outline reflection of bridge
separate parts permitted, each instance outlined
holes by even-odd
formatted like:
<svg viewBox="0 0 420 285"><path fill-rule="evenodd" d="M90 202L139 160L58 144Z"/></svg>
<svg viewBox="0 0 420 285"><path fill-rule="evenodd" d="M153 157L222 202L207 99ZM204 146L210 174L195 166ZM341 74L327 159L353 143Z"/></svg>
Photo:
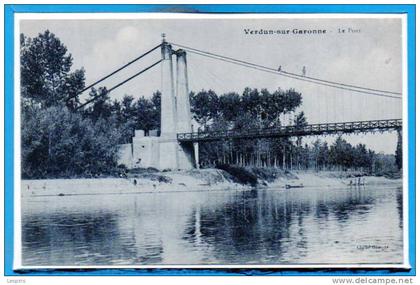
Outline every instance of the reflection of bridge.
<svg viewBox="0 0 420 285"><path fill-rule="evenodd" d="M312 124L304 126L284 126L268 128L254 129L236 130L218 131L200 132L180 133L176 135L179 142L189 142L212 141L228 139L274 138L283 137L304 136L325 135L351 133L383 131L388 130L398 130L402 128L402 119L393 119L391 120L383 120L361 121L336 123L316 124Z"/></svg>
<svg viewBox="0 0 420 285"><path fill-rule="evenodd" d="M402 100L401 93L358 86L325 80L289 72L281 69L276 69L241 60L212 53L177 44L170 44L163 38L162 43L158 45L82 90L82 92L87 90L160 48L161 56L159 60L147 67L139 71L127 79L108 89L108 92L98 95L75 108L80 109L154 67L160 64L161 70L161 119L160 126L161 132L160 137L146 136L144 130L137 130L131 144L121 145L120 162L129 167L154 167L160 169L190 169L199 165L198 148L200 142L213 141L229 139L249 139L325 135L352 133L361 133L394 130L400 130L402 126L402 119L395 119L345 122L335 123L311 124L303 126L292 125L269 128L197 132L193 132L192 125L187 64L186 52L256 70L302 81L307 83L341 90L336 94L342 94L343 90L347 92L362 94L384 99ZM174 50L173 45L180 49Z"/></svg>

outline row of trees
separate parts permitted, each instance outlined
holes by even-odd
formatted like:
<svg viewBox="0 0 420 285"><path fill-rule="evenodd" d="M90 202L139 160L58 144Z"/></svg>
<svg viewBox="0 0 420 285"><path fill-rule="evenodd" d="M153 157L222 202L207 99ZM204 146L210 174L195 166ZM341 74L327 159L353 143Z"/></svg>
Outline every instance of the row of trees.
<svg viewBox="0 0 420 285"><path fill-rule="evenodd" d="M141 97L136 100L131 96L126 96L121 100L111 100L106 88L90 89L89 98L100 97L85 108L75 111L76 106L80 104L79 94L85 87L85 69L72 70L73 58L58 38L48 30L32 39L22 35L20 52L21 68L22 175L26 178L90 175L110 172L117 167L118 151L118 144L130 142L135 129L142 129L147 131L160 129L160 111L161 94L157 91L149 98ZM318 140L312 145L302 145L302 138L292 139L271 139L234 140L204 143L200 146L200 157L203 167L215 166L218 162L243 166L267 166L298 169L343 169L354 168L372 170L378 155L363 145L352 146L340 137L330 146ZM191 110L194 118L200 125L202 131L239 130L277 126L283 123L280 119L283 114L295 112L302 102L302 94L292 89L271 91L247 88L240 94L232 92L218 95L212 89L190 94ZM307 124L304 112L300 112L294 118L294 124L303 126ZM400 153L397 157L397 164L402 161Z"/></svg>
<svg viewBox="0 0 420 285"><path fill-rule="evenodd" d="M246 88L241 95L232 92L220 95L211 90L191 94L191 107L194 119L202 126L201 131L215 131L238 130L245 131L258 128L267 128L284 124L279 120L283 114L294 112L303 103L301 94L292 89L286 90L279 89L273 92L263 89L262 90ZM251 165L260 167L265 166L284 166L287 162L286 154L295 149L291 139L255 139L251 140L241 140L221 141L204 143L200 145L200 160L203 167L214 166L219 163L246 166ZM295 118L293 123L304 126L307 122L304 113L300 112Z"/></svg>
<svg viewBox="0 0 420 285"><path fill-rule="evenodd" d="M353 146L339 136L331 145L318 139L311 145L302 143L302 138L248 139L209 142L200 144L200 159L203 167L212 167L218 164L232 164L240 166L275 167L295 170L299 169L330 170L357 170L371 172L384 172L386 167L389 171L397 171L399 156L397 147L396 159L392 158L390 164L390 158L367 149L366 145L360 144ZM287 113L294 113L301 104L301 94L292 89L284 91L280 89L272 93L265 89L261 90L246 88L241 95L234 93L218 95L213 90L191 93L191 103L194 119L199 122L205 131L248 130L258 128L268 128L284 124L280 120L281 115ZM303 112L299 112L294 118L292 124L299 126L304 126L308 123Z"/></svg>
<svg viewBox="0 0 420 285"><path fill-rule="evenodd" d="M205 128L214 127L217 125L223 124L234 128L239 126L241 120L251 118L251 123L255 123L262 127L267 127L279 125L281 115L295 111L302 103L302 95L293 89L285 90L279 89L272 93L265 89L259 90L257 89L245 88L242 94L232 92L218 96L214 91L210 90L207 91L203 90L197 93L191 93L191 108L194 118L199 124ZM301 117L305 118L302 112Z"/></svg>

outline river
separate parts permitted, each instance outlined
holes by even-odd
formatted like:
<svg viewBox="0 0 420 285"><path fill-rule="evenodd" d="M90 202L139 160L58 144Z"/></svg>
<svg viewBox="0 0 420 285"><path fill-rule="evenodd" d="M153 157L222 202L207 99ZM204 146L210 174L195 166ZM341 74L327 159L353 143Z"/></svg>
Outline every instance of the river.
<svg viewBox="0 0 420 285"><path fill-rule="evenodd" d="M369 186L349 188L258 189L250 191L221 191L116 195L92 195L36 197L24 197L22 204L22 265L30 266L142 265L233 264L348 264L403 263L403 253L402 188L393 186Z"/></svg>

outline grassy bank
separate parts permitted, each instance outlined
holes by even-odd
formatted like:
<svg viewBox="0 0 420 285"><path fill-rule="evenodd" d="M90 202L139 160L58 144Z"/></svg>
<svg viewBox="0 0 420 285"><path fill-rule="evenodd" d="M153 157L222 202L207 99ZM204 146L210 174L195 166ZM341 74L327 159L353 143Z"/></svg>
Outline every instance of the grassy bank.
<svg viewBox="0 0 420 285"><path fill-rule="evenodd" d="M247 167L243 167L228 165L218 165L217 168L223 170L231 175L235 182L248 185L255 186L262 184L269 184L274 182L279 179L294 180L299 179L298 174L312 173L315 176L342 179L349 179L361 177L380 177L397 180L402 178L402 172L395 172L371 173L360 171L325 171L303 170L290 171L288 170L283 170L279 168L269 168Z"/></svg>

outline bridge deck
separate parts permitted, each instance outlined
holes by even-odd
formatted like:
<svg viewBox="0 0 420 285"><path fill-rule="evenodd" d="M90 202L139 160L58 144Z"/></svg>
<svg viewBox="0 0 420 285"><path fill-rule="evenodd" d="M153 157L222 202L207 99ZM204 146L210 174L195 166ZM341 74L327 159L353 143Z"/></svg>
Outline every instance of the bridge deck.
<svg viewBox="0 0 420 285"><path fill-rule="evenodd" d="M362 132L372 132L398 129L402 128L402 119L391 119L389 120L381 120L361 121L336 123L316 124L312 124L304 126L285 126L259 129L239 130L218 131L204 132L181 133L177 134L178 141L183 142L214 141L218 140L231 139L271 138L280 137L307 136L325 135L340 134Z"/></svg>

